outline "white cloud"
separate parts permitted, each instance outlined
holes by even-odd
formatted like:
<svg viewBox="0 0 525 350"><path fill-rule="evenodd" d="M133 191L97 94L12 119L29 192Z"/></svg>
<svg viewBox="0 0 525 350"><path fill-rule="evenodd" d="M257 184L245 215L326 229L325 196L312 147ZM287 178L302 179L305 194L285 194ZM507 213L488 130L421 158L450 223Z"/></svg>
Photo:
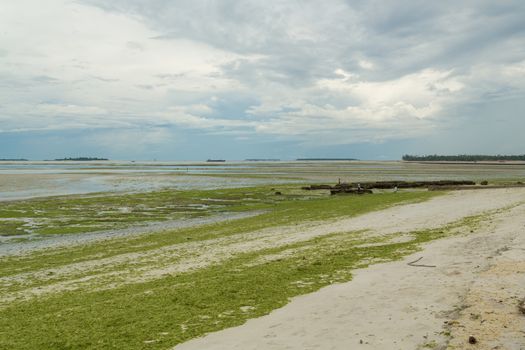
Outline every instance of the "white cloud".
<svg viewBox="0 0 525 350"><path fill-rule="evenodd" d="M365 81L361 80L353 81L349 81L347 77L343 79L323 79L318 82L319 87L333 91L343 93L347 93L357 98L366 106L382 106L395 105L399 103L411 104L417 107L421 106L424 107L444 95L448 96L461 90L465 86L456 78L451 76L451 72L445 72L432 69L427 69L422 71L404 76L393 80L383 81Z"/></svg>
<svg viewBox="0 0 525 350"><path fill-rule="evenodd" d="M374 66L373 62L366 60L360 60L358 63L360 67L367 70L371 70L374 69L375 65Z"/></svg>
<svg viewBox="0 0 525 350"><path fill-rule="evenodd" d="M109 124L123 115L146 115L158 106L164 106L168 103L165 98L170 89L201 93L233 89L238 83L220 75L220 65L242 57L204 44L182 39L161 40L156 38L161 34L149 28L137 18L115 13L108 13L98 8L64 0L48 0L45 5L39 1L21 0L4 4L0 13L0 22L5 29L0 38L0 46L7 48L9 54L1 58L0 77L4 78L0 88L0 104L15 107L3 112L19 119L39 113L43 116L60 115L106 115Z"/></svg>

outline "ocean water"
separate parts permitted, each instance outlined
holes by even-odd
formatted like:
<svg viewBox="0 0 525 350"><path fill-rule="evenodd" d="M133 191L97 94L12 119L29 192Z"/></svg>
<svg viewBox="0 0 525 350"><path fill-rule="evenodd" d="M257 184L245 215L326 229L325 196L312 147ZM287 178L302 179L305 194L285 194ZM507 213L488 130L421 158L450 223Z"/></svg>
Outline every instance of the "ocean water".
<svg viewBox="0 0 525 350"><path fill-rule="evenodd" d="M128 162L0 162L0 201L59 195L79 194L101 192L131 192L157 190L166 188L177 189L208 189L249 186L270 183L279 183L292 182L289 180L273 179L241 178L246 173L254 173L254 165L249 163L238 163L225 165L221 163L171 162L146 162L142 163ZM205 175L225 175L224 177ZM235 175L232 178L226 175Z"/></svg>

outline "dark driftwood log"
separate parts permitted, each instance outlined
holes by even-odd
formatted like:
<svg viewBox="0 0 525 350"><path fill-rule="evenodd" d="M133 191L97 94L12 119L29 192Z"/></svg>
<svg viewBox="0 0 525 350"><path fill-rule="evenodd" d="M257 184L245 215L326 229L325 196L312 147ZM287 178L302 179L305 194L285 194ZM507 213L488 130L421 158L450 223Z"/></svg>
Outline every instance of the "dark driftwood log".
<svg viewBox="0 0 525 350"><path fill-rule="evenodd" d="M344 188L346 189L333 189L329 192L331 192L331 195L342 194L351 194L356 195L371 194L373 193L372 190L366 189L348 188Z"/></svg>
<svg viewBox="0 0 525 350"><path fill-rule="evenodd" d="M429 188L431 187L436 188L447 186L474 186L476 182L470 181L439 180L440 181L416 181L412 182L402 181L385 181L373 182L351 183L339 183L333 186L320 184L302 188L305 190L326 190L341 191L343 190L347 193L352 193L354 192L346 192L347 190L352 190L360 188L363 190L376 189L412 188Z"/></svg>

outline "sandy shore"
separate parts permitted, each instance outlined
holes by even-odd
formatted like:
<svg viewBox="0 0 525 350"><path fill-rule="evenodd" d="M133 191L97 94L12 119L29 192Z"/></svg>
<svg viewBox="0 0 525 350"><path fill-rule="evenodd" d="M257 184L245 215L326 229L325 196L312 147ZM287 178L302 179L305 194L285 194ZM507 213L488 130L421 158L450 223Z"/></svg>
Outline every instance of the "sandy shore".
<svg viewBox="0 0 525 350"><path fill-rule="evenodd" d="M493 215L486 225L478 230L427 244L423 250L401 261L376 265L356 271L354 279L347 283L329 286L315 293L295 298L286 306L260 318L251 320L241 326L210 334L175 347L176 350L253 349L448 349L525 349L525 316L518 311L518 303L525 295L525 191L521 189L458 192L423 203L400 206L354 218L312 228L311 235L368 228L379 234L408 231L429 227L438 227L452 221L489 210L509 207ZM419 263L436 267L411 267L408 263L422 257ZM474 346L467 342L471 334L477 342Z"/></svg>

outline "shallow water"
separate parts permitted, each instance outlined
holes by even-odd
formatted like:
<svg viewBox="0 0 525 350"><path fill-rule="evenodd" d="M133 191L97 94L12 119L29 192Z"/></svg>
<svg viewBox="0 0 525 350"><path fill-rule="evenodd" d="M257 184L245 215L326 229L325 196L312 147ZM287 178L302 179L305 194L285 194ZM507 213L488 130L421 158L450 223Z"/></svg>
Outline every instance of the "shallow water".
<svg viewBox="0 0 525 350"><path fill-rule="evenodd" d="M254 168L254 166L244 162L225 165L212 165L216 163L177 162L172 164L168 163L156 162L151 163L117 162L34 162L29 161L11 162L0 162L0 174L61 174L84 173L92 173L107 172L116 174L125 173L179 173L202 174L218 174L230 171L236 169L247 169Z"/></svg>
<svg viewBox="0 0 525 350"><path fill-rule="evenodd" d="M88 174L73 178L59 174L52 174L53 178L40 179L38 173L32 178L16 186L0 186L0 201L26 199L49 196L93 193L102 192L139 192L166 189L214 189L252 186L271 183L273 184L294 182L289 180L270 179L230 178L178 175L164 176L160 175L150 176L146 174L137 174L130 176Z"/></svg>
<svg viewBox="0 0 525 350"><path fill-rule="evenodd" d="M245 171L250 171L254 168L253 164L245 163L218 165L211 163L180 162L174 163L152 162L137 163L129 162L0 162L0 200L13 200L58 195L82 194L98 192L125 192L148 191L166 188L181 189L208 189L249 186L267 183L281 183L290 181L282 180L240 178L236 177L228 178L201 176L207 174L241 174Z"/></svg>
<svg viewBox="0 0 525 350"><path fill-rule="evenodd" d="M143 225L138 225L123 229L94 232L79 234L51 235L36 235L12 236L0 236L0 257L5 256L22 254L37 250L62 247L100 241L110 239L129 236L133 236L166 230L172 230L232 220L250 217L260 215L261 211L238 213L226 213L216 214L212 216L198 218L174 220L161 222L150 223Z"/></svg>
<svg viewBox="0 0 525 350"><path fill-rule="evenodd" d="M80 194L98 192L128 192L156 190L165 188L180 189L210 189L299 182L316 182L335 183L340 180L344 182L350 182L398 180L414 181L421 180L499 180L514 179L525 180L525 165L512 165L508 166L494 165L433 164L408 163L392 161L362 161L327 161L231 162L220 163L198 162L140 162L124 161L62 162L0 162L0 200L11 200L56 195Z"/></svg>

